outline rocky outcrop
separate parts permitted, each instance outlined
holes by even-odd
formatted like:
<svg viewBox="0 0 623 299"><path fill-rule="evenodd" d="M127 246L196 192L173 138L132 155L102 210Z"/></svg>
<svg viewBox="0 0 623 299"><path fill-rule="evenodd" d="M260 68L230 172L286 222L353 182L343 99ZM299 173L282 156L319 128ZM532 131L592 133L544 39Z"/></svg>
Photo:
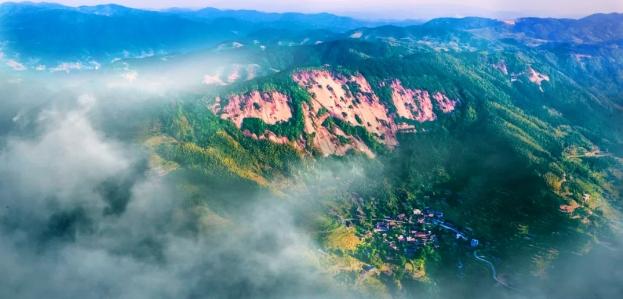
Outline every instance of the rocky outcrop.
<svg viewBox="0 0 623 299"><path fill-rule="evenodd" d="M265 92L254 91L249 93L241 95L231 95L228 99L227 103L222 107L222 98L217 98L214 105L211 108L212 112L218 115L223 119L227 119L233 122L236 126L240 128L245 118L260 118L264 123L271 124L289 120L292 116L290 101L286 95L277 91Z"/></svg>
<svg viewBox="0 0 623 299"><path fill-rule="evenodd" d="M529 80L539 86L541 86L541 85L543 81L548 81L550 80L549 76L546 75L538 72L532 68L529 68L528 73Z"/></svg>
<svg viewBox="0 0 623 299"><path fill-rule="evenodd" d="M311 111L316 114L322 110L326 111L333 117L354 126L362 126L377 138L379 142L391 147L396 146L396 126L393 119L389 114L388 110L381 102L366 79L361 75L347 76L333 73L326 70L312 70L298 72L293 75L293 80L309 92L312 97Z"/></svg>
<svg viewBox="0 0 623 299"><path fill-rule="evenodd" d="M335 126L330 129L322 125L331 116L327 113L322 115L315 114L306 103L302 104L304 117L305 131L308 135L312 136L312 146L320 151L323 156L336 155L341 156L352 150L366 154L369 157L374 157L375 155L363 141L358 138L349 135L345 133L339 128Z"/></svg>
<svg viewBox="0 0 623 299"><path fill-rule="evenodd" d="M413 133L417 131L416 123L430 122L436 120L439 114L453 112L460 101L451 99L446 95L440 92L431 93L427 90L405 88L399 79L382 82L382 86L391 90L391 101L396 111L391 113L387 103L381 101L366 78L360 74L346 75L320 69L296 71L292 76L293 81L308 92L311 99L300 104L302 117L304 134L295 140L289 140L284 136L279 136L267 129L264 133L243 131L246 136L259 140L266 140L281 144L289 144L302 151L308 148L316 148L323 156L336 155L344 155L351 151L359 152L371 157L376 156L370 148L370 137L390 149L397 146L397 133ZM275 124L288 121L293 115L292 99L278 91L264 92L254 91L244 94L231 95L225 99L217 97L210 109L222 118L231 121L240 129L245 118L257 118L268 124ZM355 134L351 129L362 126L368 134L364 136L359 133Z"/></svg>
<svg viewBox="0 0 623 299"><path fill-rule="evenodd" d="M396 114L403 118L421 122L434 121L437 117L434 111L433 99L437 105L437 108L443 113L448 113L453 112L458 102L458 101L449 99L446 95L440 92L436 92L431 96L427 90L411 89L405 88L399 80L393 80L390 85L391 91L392 101L396 110Z"/></svg>
<svg viewBox="0 0 623 299"><path fill-rule="evenodd" d="M436 102L439 109L444 113L449 113L455 110L458 101L449 99L446 95L440 92L437 92L433 94L433 98Z"/></svg>
<svg viewBox="0 0 623 299"><path fill-rule="evenodd" d="M433 105L429 94L426 90L410 89L404 88L399 80L395 80L390 84L393 105L394 104L397 113L400 117L421 122L432 121L436 119L436 115L433 111Z"/></svg>
<svg viewBox="0 0 623 299"><path fill-rule="evenodd" d="M543 80L544 81L550 81L550 79L547 75L540 73L531 67L528 70L528 78L532 83L536 84L541 92L544 92L542 85Z"/></svg>

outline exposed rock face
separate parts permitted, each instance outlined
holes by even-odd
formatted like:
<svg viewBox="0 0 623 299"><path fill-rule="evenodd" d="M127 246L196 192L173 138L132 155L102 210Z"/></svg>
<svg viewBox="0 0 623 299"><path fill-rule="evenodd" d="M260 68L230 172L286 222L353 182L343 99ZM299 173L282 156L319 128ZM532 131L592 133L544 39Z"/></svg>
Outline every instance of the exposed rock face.
<svg viewBox="0 0 623 299"><path fill-rule="evenodd" d="M428 91L417 89L411 89L405 88L399 80L393 80L390 85L392 98L392 101L396 109L398 116L408 119L420 122L434 121L437 117L434 111L432 99L436 102L438 108L444 113L449 113L454 111L458 101L449 99L446 95L440 92L436 92L431 97Z"/></svg>
<svg viewBox="0 0 623 299"><path fill-rule="evenodd" d="M529 68L528 73L528 77L531 82L539 86L542 92L543 90L541 86L543 81L548 81L550 80L549 76L546 75L538 72L532 68Z"/></svg>
<svg viewBox="0 0 623 299"><path fill-rule="evenodd" d="M313 135L312 144L316 148L325 156L334 155L343 155L352 150L364 153L369 157L375 157L374 153L370 150L366 144L358 138L348 135L337 127L334 127L330 130L322 125L325 120L331 116L327 113L320 116L313 112L305 102L302 106L303 108L305 128L305 133ZM348 142L342 142L345 138Z"/></svg>
<svg viewBox="0 0 623 299"><path fill-rule="evenodd" d="M425 90L405 88L399 80L385 81L382 86L388 86L391 91L391 100L396 109L396 114L390 114L389 109L374 92L369 82L361 74L351 75L344 75L317 69L295 72L291 78L311 95L311 101L302 103L301 108L306 138L302 136L296 140L289 140L284 136L279 136L268 130L258 135L248 131L242 132L248 137L260 140L266 140L281 144L289 144L302 151L309 147L316 148L323 156L336 155L344 155L351 151L363 153L370 157L375 157L374 153L362 138L346 133L345 129L335 124L338 120L353 127L362 127L377 141L390 149L397 145L396 133L413 133L417 131L414 123L396 122L395 116L418 122L429 122L437 119L437 113L449 113L455 110L458 100L453 100L439 92L431 93ZM229 96L226 102L217 97L214 104L209 108L223 119L230 120L240 129L245 118L258 118L268 125L287 121L293 117L292 101L284 94L276 91L268 92L253 91L249 93Z"/></svg>
<svg viewBox="0 0 623 299"><path fill-rule="evenodd" d="M216 114L220 114L221 119L227 119L233 122L236 126L240 128L245 118L260 118L264 123L271 124L275 124L279 122L289 120L292 116L291 110L288 97L281 93L275 91L269 92L262 92L255 91L242 95L233 95L229 97L229 100L225 106L221 108L221 99L217 98L215 105L211 109Z"/></svg>
<svg viewBox="0 0 623 299"><path fill-rule="evenodd" d="M449 113L455 110L458 101L449 99L446 95L440 92L436 92L433 96L433 98L436 102L440 110L444 113Z"/></svg>
<svg viewBox="0 0 623 299"><path fill-rule="evenodd" d="M416 90L404 88L399 80L393 80L390 86L392 93L392 101L396 109L398 116L408 119L420 122L432 121L436 119L436 115L433 111L433 105L429 93L424 90Z"/></svg>
<svg viewBox="0 0 623 299"><path fill-rule="evenodd" d="M397 144L395 136L396 126L393 120L389 115L388 109L382 104L366 79L361 75L349 76L337 75L325 70L300 71L292 76L294 80L311 94L313 99L311 108L312 112L317 113L323 108L334 118L344 121L353 126L363 126L381 142L392 148Z"/></svg>

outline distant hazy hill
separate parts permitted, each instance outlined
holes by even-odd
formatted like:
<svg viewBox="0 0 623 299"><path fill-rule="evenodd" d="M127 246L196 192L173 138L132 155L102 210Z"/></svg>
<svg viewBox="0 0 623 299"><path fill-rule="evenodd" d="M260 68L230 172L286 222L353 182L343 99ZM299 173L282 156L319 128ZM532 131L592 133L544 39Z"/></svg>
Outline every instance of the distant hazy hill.
<svg viewBox="0 0 623 299"><path fill-rule="evenodd" d="M504 23L497 20L485 18L473 17L467 17L465 18L442 18L434 19L422 25L422 27L429 28L442 28L456 30L461 30L476 29L488 27L493 27L500 26Z"/></svg>
<svg viewBox="0 0 623 299"><path fill-rule="evenodd" d="M408 38L417 39L425 36L456 35L462 32L471 32L490 39L512 38L518 40L528 39L538 41L537 45L544 43L592 44L608 42L615 42L623 40L623 14L611 13L613 14L596 14L580 19L528 18L506 21L477 17L455 18L442 18L434 19L422 24L401 27L388 25L371 28L356 29L362 33L360 37L368 39L373 38Z"/></svg>
<svg viewBox="0 0 623 299"><path fill-rule="evenodd" d="M191 20L178 15L131 9L114 5L72 8L55 5L15 4L10 3L0 6L0 38L7 42L10 49L24 56L51 57L85 57L116 53L126 51L131 52L167 50L191 46L196 47L214 44L220 41L237 37L235 31L241 28L250 28L245 22L228 19L216 19L208 21Z"/></svg>
<svg viewBox="0 0 623 299"><path fill-rule="evenodd" d="M513 29L516 32L522 32L529 36L549 40L565 42L588 43L594 43L617 40L623 39L623 14L615 13L610 14L596 14L578 20L568 19L553 19L525 18L518 20Z"/></svg>
<svg viewBox="0 0 623 299"><path fill-rule="evenodd" d="M196 11L185 11L177 12L173 11L174 13L192 18L206 20L212 20L220 18L229 18L246 21L264 26L269 26L274 28L289 29L329 29L333 31L344 31L368 25L376 25L376 23L362 21L351 18L325 13L313 14L291 13L269 13L252 10L221 10L214 8L206 8Z"/></svg>
<svg viewBox="0 0 623 299"><path fill-rule="evenodd" d="M250 10L223 10L208 8L197 10L171 9L163 11L154 11L135 9L113 4L93 6L69 7L56 4L6 3L0 5L0 39L4 52L19 55L21 60L35 60L88 59L102 57L110 59L122 56L139 56L143 53L186 52L196 49L213 47L222 43L273 44L284 45L307 44L339 38L345 34L358 38L360 30L364 39L383 37L419 39L431 35L446 39L460 35L465 31L491 30L493 38L506 37L529 38L556 42L589 43L605 42L623 39L623 14L597 14L578 20L560 19L524 18L512 23L478 17L460 18L442 18L419 24L415 21L364 21L326 13L314 14L290 13L269 13Z"/></svg>
<svg viewBox="0 0 623 299"><path fill-rule="evenodd" d="M212 8L197 10L172 9L165 11L151 11L129 8L117 5L84 6L75 8L54 4L6 3L0 5L0 40L7 44L9 49L25 57L48 58L63 57L82 58L95 57L104 55L113 56L122 53L132 53L168 51L181 51L202 47L213 46L221 42L241 40L250 34L255 39L275 40L276 32L288 31L290 36L300 37L306 30L319 30L327 32L340 32L364 26L374 26L388 22L369 22L325 13L317 14L285 13L267 13L249 10L220 10ZM413 24L401 20L400 24Z"/></svg>
<svg viewBox="0 0 623 299"><path fill-rule="evenodd" d="M532 18L522 18L517 20L504 22L492 19L472 17L462 18L442 18L432 20L420 26L424 28L433 29L462 30L468 30L488 28L492 28L502 32L524 35L528 37L555 42L584 43L597 43L615 41L623 39L623 14L617 13L609 14L595 14L579 19Z"/></svg>

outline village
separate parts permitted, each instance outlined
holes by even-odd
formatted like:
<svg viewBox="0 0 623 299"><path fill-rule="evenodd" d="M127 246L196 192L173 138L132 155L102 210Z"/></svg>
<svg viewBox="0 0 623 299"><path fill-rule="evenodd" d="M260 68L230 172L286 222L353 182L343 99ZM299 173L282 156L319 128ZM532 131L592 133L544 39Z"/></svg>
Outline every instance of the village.
<svg viewBox="0 0 623 299"><path fill-rule="evenodd" d="M456 242L468 249L473 250L473 256L476 260L485 264L490 270L492 279L504 287L513 290L517 290L505 281L498 278L496 269L493 263L478 253L480 243L478 239L470 237L468 234L445 220L443 212L438 211L428 208L421 209L413 209L412 215L400 214L396 218L387 217L378 220L374 226L373 231L368 232L368 237L379 240L386 245L390 255L386 257L394 260L395 255L403 255L409 258L414 258L418 250L426 246L431 246L438 249L441 246L437 234L445 233L451 235ZM364 268L364 273L373 268L373 267ZM459 268L463 267L461 262Z"/></svg>
<svg viewBox="0 0 623 299"><path fill-rule="evenodd" d="M410 258L414 257L418 250L425 246L439 247L439 242L437 234L444 232L451 234L458 242L462 242L466 245L474 249L479 246L479 240L468 236L468 234L460 230L452 224L445 221L443 212L437 211L429 208L425 208L421 210L416 208L412 211L411 215L404 214L400 214L395 217L386 217L377 221L373 230L368 233L368 237L380 240L390 249L398 254L403 254Z"/></svg>

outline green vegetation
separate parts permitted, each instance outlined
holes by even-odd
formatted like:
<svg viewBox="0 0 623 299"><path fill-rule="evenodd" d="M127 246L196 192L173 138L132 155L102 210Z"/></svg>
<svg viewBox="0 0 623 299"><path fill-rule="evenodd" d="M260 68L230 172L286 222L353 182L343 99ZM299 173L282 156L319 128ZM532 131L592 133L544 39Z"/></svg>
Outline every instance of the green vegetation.
<svg viewBox="0 0 623 299"><path fill-rule="evenodd" d="M262 135L267 130L271 131L279 136L284 136L291 140L296 140L304 135L304 124L302 107L302 103L309 103L311 100L311 95L294 83L289 76L282 74L278 74L267 78L262 78L242 85L238 85L221 93L221 99L227 99L230 93L242 94L254 91L267 92L274 91L278 91L285 94L292 101L290 104L293 116L290 120L271 125L265 124L261 119L248 118L243 120L242 129L247 130L258 135ZM227 105L227 100L224 100L223 105Z"/></svg>
<svg viewBox="0 0 623 299"><path fill-rule="evenodd" d="M434 285L452 282L466 297L478 297L479 290L473 287L491 279L451 236L440 236L440 247L423 247L413 256L395 255L380 239L368 236L375 223L371 219L411 212L415 208L430 207L444 212L450 222L467 229L480 240L486 255L497 258L499 271L522 283L546 273L564 257L583 250L599 235L609 233L609 220L617 217L623 168L616 156L621 154L620 131L605 98L557 72L566 70L548 54L510 44L495 45L506 48L502 54L483 51L436 51L409 43L389 47L382 42L336 41L321 45L297 47L264 54L266 61L286 70L277 74L228 87L216 93L225 99L231 94L276 90L290 97L293 116L289 121L270 125L256 118L243 119L242 129L260 135L269 131L293 141L306 140L306 155L289 146L248 138L230 123L213 115L203 102L191 99L176 105L163 115L158 132L175 140L158 145L156 154L182 167L174 172L194 171L210 182L241 181L254 188L269 187L276 178L289 178L302 164L321 161L360 164L366 177L344 190L327 195L330 199L320 208L322 224L307 224L308 228L330 231L317 237L331 256L352 267L335 274L345 281L355 283L357 276L351 265L371 265L381 273L370 277L370 285L384 294L402 295L414 292L447 295L456 290L438 288ZM329 116L322 125L330 129L337 127L346 134L362 140L378 157L372 161L357 155L322 159L304 130L302 104L312 101L312 96L289 78L291 71L314 67L349 74L362 73L393 115L395 111L387 81L399 78L405 87L443 92L460 103L452 114L439 114L437 122L415 123L418 133L399 135L399 146L391 151L362 126L355 126ZM543 91L521 74L531 66L550 75L550 82L543 82ZM594 148L610 148L614 156L586 156ZM464 279L457 283L456 263L464 265ZM492 65L504 60L510 74L506 75ZM361 92L356 84L346 84L343 88L353 93ZM301 215L301 223L312 223L314 215ZM347 228L340 219L360 219ZM469 44L486 43L466 34ZM326 115L329 111L322 107L317 115ZM349 143L350 139L340 136L338 142ZM511 83L511 74L517 74L518 80Z"/></svg>
<svg viewBox="0 0 623 299"><path fill-rule="evenodd" d="M280 145L265 141L254 140L245 136L232 124L217 117L209 111L203 103L199 102L179 103L164 114L159 122L163 133L174 138L176 142L161 144L156 151L164 158L175 162L187 168L194 169L216 177L229 173L231 175L252 181L262 185L266 185L267 180L277 174L283 175L289 173L291 165L300 159L299 154L292 148L286 145Z"/></svg>

